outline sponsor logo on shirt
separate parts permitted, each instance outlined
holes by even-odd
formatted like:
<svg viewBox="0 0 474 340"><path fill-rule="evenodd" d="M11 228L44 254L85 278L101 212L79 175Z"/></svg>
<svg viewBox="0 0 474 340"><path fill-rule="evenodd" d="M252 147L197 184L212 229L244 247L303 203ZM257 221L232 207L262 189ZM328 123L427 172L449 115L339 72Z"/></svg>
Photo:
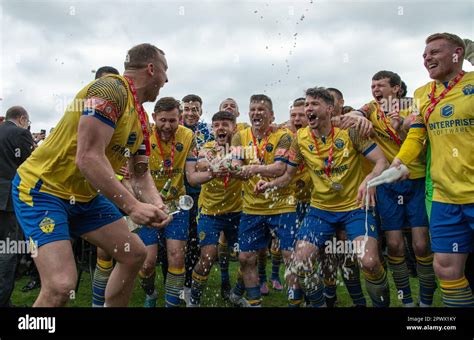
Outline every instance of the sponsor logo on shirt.
<svg viewBox="0 0 474 340"><path fill-rule="evenodd" d="M447 118L453 115L454 113L454 106L451 104L447 104L440 108L440 113L443 118Z"/></svg>
<svg viewBox="0 0 474 340"><path fill-rule="evenodd" d="M465 86L462 91L465 96L474 94L474 85L470 84L469 84Z"/></svg>

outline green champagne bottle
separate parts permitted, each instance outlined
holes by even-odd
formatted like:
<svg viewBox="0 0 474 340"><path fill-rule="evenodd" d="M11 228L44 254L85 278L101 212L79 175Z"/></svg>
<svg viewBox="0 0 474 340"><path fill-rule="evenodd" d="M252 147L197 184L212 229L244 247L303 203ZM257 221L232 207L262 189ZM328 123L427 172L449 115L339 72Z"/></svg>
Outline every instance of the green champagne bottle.
<svg viewBox="0 0 474 340"><path fill-rule="evenodd" d="M171 179L168 179L163 188L161 189L160 194L166 199L168 197L172 182Z"/></svg>

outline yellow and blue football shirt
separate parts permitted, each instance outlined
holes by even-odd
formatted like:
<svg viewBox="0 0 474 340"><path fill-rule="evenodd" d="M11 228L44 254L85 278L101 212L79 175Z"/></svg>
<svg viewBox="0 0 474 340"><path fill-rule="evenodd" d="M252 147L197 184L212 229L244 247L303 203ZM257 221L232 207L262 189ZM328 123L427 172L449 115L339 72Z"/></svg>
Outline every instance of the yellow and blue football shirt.
<svg viewBox="0 0 474 340"><path fill-rule="evenodd" d="M400 149L400 147L397 143L387 131L387 126L394 132L396 131L391 125L389 117L384 121L379 112L381 110L380 106L376 101L372 100L371 102L363 106L359 111L364 112L365 116L372 122L375 132L374 140L382 150L390 164ZM407 167L410 172L410 179L425 178L425 168L424 159L422 156ZM404 118L408 116L410 110L400 110L400 116Z"/></svg>
<svg viewBox="0 0 474 340"><path fill-rule="evenodd" d="M197 160L195 139L192 131L184 126L179 125L173 140L168 142L160 141L165 159L163 159L158 144L156 131L154 128L151 138L151 151L149 161L149 165L151 174L156 186L159 191L163 188L168 179L171 178L171 187L165 201L171 201L186 193L184 184L185 166L187 161L195 162ZM171 148L174 142L174 160L172 165ZM172 166L171 176L170 174L170 167Z"/></svg>
<svg viewBox="0 0 474 340"><path fill-rule="evenodd" d="M201 209L201 213L208 215L219 215L242 211L242 184L241 180L230 177L226 188L225 186L223 178L215 178L201 186L201 192L199 198L199 208ZM210 149L214 149L216 145L216 141L206 142L200 151L200 155L205 154Z"/></svg>
<svg viewBox="0 0 474 340"><path fill-rule="evenodd" d="M429 98L433 83L436 85L435 97L439 96L449 84L444 83L431 82L417 89L414 98L419 113L412 125L405 142L397 156L407 166L414 161L423 150L426 137L429 137L431 159L430 166L430 173L432 181L432 198L434 202L457 204L463 204L474 203L474 154L471 150L471 144L474 139L474 72L467 72L459 83L455 85L437 105L431 115L426 125L425 114L431 102Z"/></svg>
<svg viewBox="0 0 474 340"><path fill-rule="evenodd" d="M376 147L375 143L369 139L362 138L355 129L343 130L334 127L334 137L320 138L316 137L317 147L311 133L311 129L309 126L298 130L297 134L297 138L293 140L290 152L290 166L297 166L302 163L308 168L313 183L313 187L311 197L311 206L326 211L339 212L350 211L359 208L356 204L358 189L364 178L364 174L361 168L361 159L360 154L367 155ZM330 149L333 142L333 160L331 166L330 178L327 177L325 170L327 163ZM338 183L342 186L342 190L337 191L332 188L332 183ZM315 148L318 148L319 154Z"/></svg>
<svg viewBox="0 0 474 340"><path fill-rule="evenodd" d="M257 195L254 191L255 186L260 179L271 181L271 178L266 178L254 176L247 181L243 181L243 212L247 214L260 215L273 215L291 212L295 212L296 208L296 201L291 187L282 188L274 191L270 194L261 193ZM264 165L272 164L277 161L288 163L288 152L291 145L291 136L285 131L280 129L275 132L271 132L266 138L256 141L260 150L265 146L263 162ZM247 128L236 133L233 138L232 142L232 146L236 148L238 155L238 159L243 160L244 165L255 164L260 164L257 154L256 148L253 141L251 128Z"/></svg>
<svg viewBox="0 0 474 340"><path fill-rule="evenodd" d="M64 115L52 133L34 153L19 167L18 172L21 179L20 186L25 190L32 188L41 180L42 184L40 191L67 200L73 199L78 202L89 202L98 195L97 191L86 179L76 165L77 139L79 120L82 115L94 116L106 124L114 128L112 138L106 147L105 154L116 174L130 157L139 151L143 141L143 135L141 126L133 97L127 80L121 76L115 75L108 75L92 82L85 86L76 96L73 102L68 106Z"/></svg>

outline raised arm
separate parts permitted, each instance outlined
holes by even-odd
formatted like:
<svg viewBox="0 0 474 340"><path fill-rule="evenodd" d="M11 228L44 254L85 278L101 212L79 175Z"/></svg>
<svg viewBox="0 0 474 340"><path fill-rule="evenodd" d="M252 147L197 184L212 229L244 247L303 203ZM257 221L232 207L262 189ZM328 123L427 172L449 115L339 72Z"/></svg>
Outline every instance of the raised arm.
<svg viewBox="0 0 474 340"><path fill-rule="evenodd" d="M371 137L375 134L372 122L369 119L370 114L361 109L359 110L355 110L339 116L333 117L331 120L333 125L342 129L354 128L359 131L360 135L367 137Z"/></svg>

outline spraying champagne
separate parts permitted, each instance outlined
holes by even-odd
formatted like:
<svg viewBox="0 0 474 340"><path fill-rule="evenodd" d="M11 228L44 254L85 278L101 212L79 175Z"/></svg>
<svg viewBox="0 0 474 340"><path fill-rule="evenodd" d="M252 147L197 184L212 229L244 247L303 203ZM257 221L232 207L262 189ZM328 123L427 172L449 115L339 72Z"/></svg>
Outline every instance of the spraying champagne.
<svg viewBox="0 0 474 340"><path fill-rule="evenodd" d="M394 167L384 171L378 176L374 178L367 182L367 188L374 187L375 187L382 184L395 182L401 178L405 175L409 173L408 168L404 165L402 164L399 169Z"/></svg>

